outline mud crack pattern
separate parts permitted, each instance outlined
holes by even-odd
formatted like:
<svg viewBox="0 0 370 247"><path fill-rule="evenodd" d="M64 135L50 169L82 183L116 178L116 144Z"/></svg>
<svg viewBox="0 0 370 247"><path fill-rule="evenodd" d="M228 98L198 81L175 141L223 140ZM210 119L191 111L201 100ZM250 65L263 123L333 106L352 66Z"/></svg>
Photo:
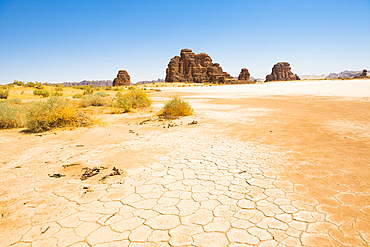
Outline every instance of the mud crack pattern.
<svg viewBox="0 0 370 247"><path fill-rule="evenodd" d="M113 146L118 149L129 146L172 150L163 155L156 155L151 163L128 172L124 177L109 179L106 184L87 184L90 182L67 178L58 179L60 186L56 188L51 186L55 179L38 180L24 174L18 177L7 172L6 182L13 181L14 191L23 183L27 183L27 189L22 191L33 198L32 202L4 206L13 213L8 217L4 215L0 218L1 246L71 246L75 247L94 246L99 247L108 246L270 246L367 246L370 242L370 228L364 215L359 216L354 222L340 222L331 219L330 211L305 195L305 188L298 184L293 184L280 176L287 162L283 159L284 155L272 147L260 146L223 138L219 136L203 134L198 128L162 134L155 133ZM32 167L35 158L26 158L38 151L35 149L26 151L19 158L3 166L3 172L7 167L19 165ZM104 146L84 154L86 159L94 159L94 165L99 165L99 157L104 157ZM81 195L81 188L89 185L89 192ZM2 197L5 202L10 196L4 190ZM338 192L337 197L346 196L345 193ZM62 157L63 151L58 151ZM19 222L15 226L12 222Z"/></svg>

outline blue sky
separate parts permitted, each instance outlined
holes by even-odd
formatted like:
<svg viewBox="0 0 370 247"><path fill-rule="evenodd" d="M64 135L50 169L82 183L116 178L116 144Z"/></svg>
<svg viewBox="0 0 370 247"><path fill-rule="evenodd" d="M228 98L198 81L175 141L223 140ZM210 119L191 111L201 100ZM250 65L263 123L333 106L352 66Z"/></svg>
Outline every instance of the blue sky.
<svg viewBox="0 0 370 247"><path fill-rule="evenodd" d="M191 49L196 53L205 52L227 72L237 77L242 67L248 68L252 76L263 78L270 73L273 65L278 62L285 61L290 62L293 72L300 75L309 74L324 74L346 70L355 70L370 69L370 0L345 1L341 0L283 0L239 1L235 0L223 1L217 0L157 1L79 0L18 0L12 1L0 0L0 84L6 84L14 80L52 82L74 81L104 79L113 79L121 68L129 72L132 82L164 78L168 61L185 47Z"/></svg>

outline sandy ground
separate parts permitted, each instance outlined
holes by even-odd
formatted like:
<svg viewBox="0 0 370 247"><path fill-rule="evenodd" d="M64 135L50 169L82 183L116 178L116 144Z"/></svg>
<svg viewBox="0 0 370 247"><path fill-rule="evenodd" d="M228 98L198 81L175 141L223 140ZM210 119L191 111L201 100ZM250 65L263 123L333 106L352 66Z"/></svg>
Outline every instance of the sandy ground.
<svg viewBox="0 0 370 247"><path fill-rule="evenodd" d="M103 115L105 125L71 130L59 130L39 135L22 133L18 130L0 130L0 246L370 246L370 80L318 81L206 87L162 88L162 92L151 93L155 111L172 95L177 94L191 102L196 115L168 122L149 121L141 124L142 120L149 119L151 114ZM99 168L99 173L85 180L80 179L86 168ZM120 169L121 176L114 173L113 167ZM188 125L194 120L199 122L194 125Z"/></svg>

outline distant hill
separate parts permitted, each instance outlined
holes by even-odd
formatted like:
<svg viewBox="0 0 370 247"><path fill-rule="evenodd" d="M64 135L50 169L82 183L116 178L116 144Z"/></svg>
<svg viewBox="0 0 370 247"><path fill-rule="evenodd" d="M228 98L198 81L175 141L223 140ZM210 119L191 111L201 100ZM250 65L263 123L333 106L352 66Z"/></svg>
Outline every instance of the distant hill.
<svg viewBox="0 0 370 247"><path fill-rule="evenodd" d="M353 77L358 76L362 74L362 71L350 71L344 70L346 71L343 71L339 73L330 73L326 78L326 79L330 79L345 78Z"/></svg>
<svg viewBox="0 0 370 247"><path fill-rule="evenodd" d="M301 80L311 80L320 79L324 79L328 76L327 74L319 75L311 74L313 75L301 75L299 76Z"/></svg>
<svg viewBox="0 0 370 247"><path fill-rule="evenodd" d="M98 87L111 86L113 85L113 81L111 80L95 80L87 81L89 80L84 80L80 82L67 82L59 83L57 84L62 84L66 87L77 86L86 86L86 85Z"/></svg>
<svg viewBox="0 0 370 247"><path fill-rule="evenodd" d="M157 80L147 81L139 81L135 84L139 85L143 84L156 83L162 83L166 81L163 79L158 78Z"/></svg>
<svg viewBox="0 0 370 247"><path fill-rule="evenodd" d="M320 75L311 74L313 75L299 75L300 79L306 80L323 79L333 79L344 78L348 78L357 76L361 75L362 71L348 71L346 70L339 73L331 73L328 75L324 74Z"/></svg>

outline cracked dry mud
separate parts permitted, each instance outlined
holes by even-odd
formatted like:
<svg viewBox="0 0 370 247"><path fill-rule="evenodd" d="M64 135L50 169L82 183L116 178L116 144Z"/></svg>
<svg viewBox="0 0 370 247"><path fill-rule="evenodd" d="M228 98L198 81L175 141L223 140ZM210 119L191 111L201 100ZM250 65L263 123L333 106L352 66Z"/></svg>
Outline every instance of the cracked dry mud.
<svg viewBox="0 0 370 247"><path fill-rule="evenodd" d="M2 132L0 136L2 155L0 170L0 246L131 246L368 246L370 242L370 186L367 126L370 113L368 99L344 99L309 96L302 97L278 96L251 97L243 100L201 99L195 94L187 93L188 98L196 110L197 115L180 119L176 127L165 129L149 122L145 125L133 124L142 121L135 115L107 116L107 126L51 133L41 137L21 134L14 130ZM332 126L342 118L351 123L360 121L363 128L354 132L342 125L339 134ZM82 167L107 167L97 175L81 181ZM112 172L113 167L124 170L124 174L119 176L109 176L102 182L98 180ZM160 106L169 93L164 92L153 98L156 106ZM341 109L332 116L327 116L325 111L320 113L318 105L326 105L327 111ZM48 177L53 173L66 175L60 178ZM196 119L198 125L187 125ZM323 143L317 142L326 136L327 140ZM310 116L311 122L307 123L305 116ZM129 130L135 131L139 136L130 134ZM348 115L348 110L358 111ZM306 108L302 110L300 104L304 104Z"/></svg>

